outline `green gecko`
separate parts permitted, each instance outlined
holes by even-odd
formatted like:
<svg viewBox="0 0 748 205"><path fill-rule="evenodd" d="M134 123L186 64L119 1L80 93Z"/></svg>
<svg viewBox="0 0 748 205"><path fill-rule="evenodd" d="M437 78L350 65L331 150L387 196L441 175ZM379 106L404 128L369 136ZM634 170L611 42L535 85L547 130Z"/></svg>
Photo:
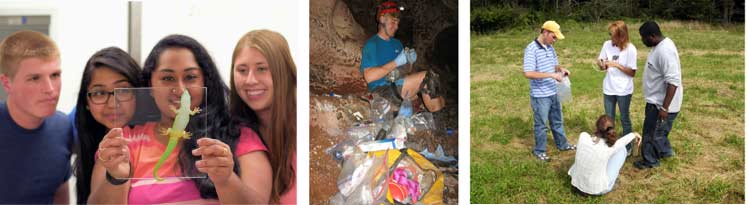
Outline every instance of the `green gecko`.
<svg viewBox="0 0 748 205"><path fill-rule="evenodd" d="M171 154L180 139L189 139L191 135L189 132L185 131L185 129L189 121L190 116L198 113L201 111L198 107L191 111L190 109L191 101L191 97L188 91L185 89L181 97L180 101L180 105L179 110L170 105L171 110L175 112L176 114L172 127L164 130L163 128L161 131L161 135L169 135L169 140L166 149L155 166L153 170L153 174L154 178L158 181L164 180L158 176L158 171L162 165Z"/></svg>

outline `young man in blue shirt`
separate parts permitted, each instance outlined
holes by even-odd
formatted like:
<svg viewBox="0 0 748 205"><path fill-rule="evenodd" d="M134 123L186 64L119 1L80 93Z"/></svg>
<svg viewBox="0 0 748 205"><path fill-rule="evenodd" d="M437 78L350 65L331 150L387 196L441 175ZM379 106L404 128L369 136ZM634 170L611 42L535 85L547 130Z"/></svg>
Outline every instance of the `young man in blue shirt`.
<svg viewBox="0 0 748 205"><path fill-rule="evenodd" d="M69 203L68 179L71 175L70 159L72 143L72 130L68 118L56 109L61 87L60 77L61 73L59 51L54 42L43 34L33 31L18 31L7 37L0 45L0 80L7 93L7 102L0 102L0 138L3 142L0 146L0 177L0 204L35 203L33 204Z"/></svg>
<svg viewBox="0 0 748 205"><path fill-rule="evenodd" d="M417 55L414 50L407 51L403 49L402 43L394 37L399 25L399 17L401 8L394 2L388 1L379 5L377 14L378 28L378 32L365 42L362 52L362 60L360 68L370 92L377 93L381 95L397 95L403 99L408 98L413 99L420 93L426 108L431 112L435 112L440 110L444 107L445 99L436 93L436 83L438 80L436 74L431 71L422 71L413 73L409 75L388 81L387 77L392 72L402 66L415 63Z"/></svg>

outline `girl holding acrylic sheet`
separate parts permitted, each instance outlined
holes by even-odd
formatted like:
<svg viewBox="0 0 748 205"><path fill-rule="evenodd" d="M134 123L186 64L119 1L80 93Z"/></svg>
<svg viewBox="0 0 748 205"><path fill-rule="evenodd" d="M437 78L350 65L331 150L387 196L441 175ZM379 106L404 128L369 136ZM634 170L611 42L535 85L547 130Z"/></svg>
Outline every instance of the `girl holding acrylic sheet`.
<svg viewBox="0 0 748 205"><path fill-rule="evenodd" d="M233 125L228 115L227 88L206 49L194 39L181 35L170 35L160 40L154 47L145 62L143 68L143 78L147 87L153 87L152 95L161 114L159 120L137 125L130 129L113 129L107 134L99 145L91 185L90 203L143 204L171 203L208 204L261 204L268 203L271 187L271 174L265 147L254 132L246 132ZM168 136L161 134L160 130L171 127L175 119L175 113L165 106L178 100L183 92L189 92L191 99L190 110L198 107L203 111L191 117L185 130L193 135L187 139L182 139L158 172L177 175L161 180L153 179L154 166L164 151ZM207 125L204 129L193 122L205 122L207 119ZM208 177L192 177L196 173L205 173ZM170 88L165 93L156 88Z"/></svg>

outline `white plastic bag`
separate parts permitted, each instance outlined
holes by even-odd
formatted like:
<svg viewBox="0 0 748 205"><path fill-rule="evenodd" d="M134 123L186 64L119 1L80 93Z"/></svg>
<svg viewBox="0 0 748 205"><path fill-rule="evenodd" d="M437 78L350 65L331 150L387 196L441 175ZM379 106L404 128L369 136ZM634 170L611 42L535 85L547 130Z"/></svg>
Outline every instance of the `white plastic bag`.
<svg viewBox="0 0 748 205"><path fill-rule="evenodd" d="M569 79L568 76L565 76L562 81L558 82L557 81L558 92L557 94L560 101L561 102L571 102L572 98L571 88L571 84Z"/></svg>

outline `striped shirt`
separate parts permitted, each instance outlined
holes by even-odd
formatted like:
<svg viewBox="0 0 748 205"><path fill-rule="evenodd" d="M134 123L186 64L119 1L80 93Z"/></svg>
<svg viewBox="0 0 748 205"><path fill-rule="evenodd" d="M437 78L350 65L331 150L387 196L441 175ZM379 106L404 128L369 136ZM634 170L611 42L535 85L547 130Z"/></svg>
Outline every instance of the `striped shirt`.
<svg viewBox="0 0 748 205"><path fill-rule="evenodd" d="M530 72L555 73L556 71L555 66L559 64L555 50L551 45L545 46L541 45L536 39L526 47L524 55L524 64L523 66L524 72ZM557 91L557 88L555 79L548 77L550 78L534 79L530 79L530 93L531 97L546 97L556 95Z"/></svg>

